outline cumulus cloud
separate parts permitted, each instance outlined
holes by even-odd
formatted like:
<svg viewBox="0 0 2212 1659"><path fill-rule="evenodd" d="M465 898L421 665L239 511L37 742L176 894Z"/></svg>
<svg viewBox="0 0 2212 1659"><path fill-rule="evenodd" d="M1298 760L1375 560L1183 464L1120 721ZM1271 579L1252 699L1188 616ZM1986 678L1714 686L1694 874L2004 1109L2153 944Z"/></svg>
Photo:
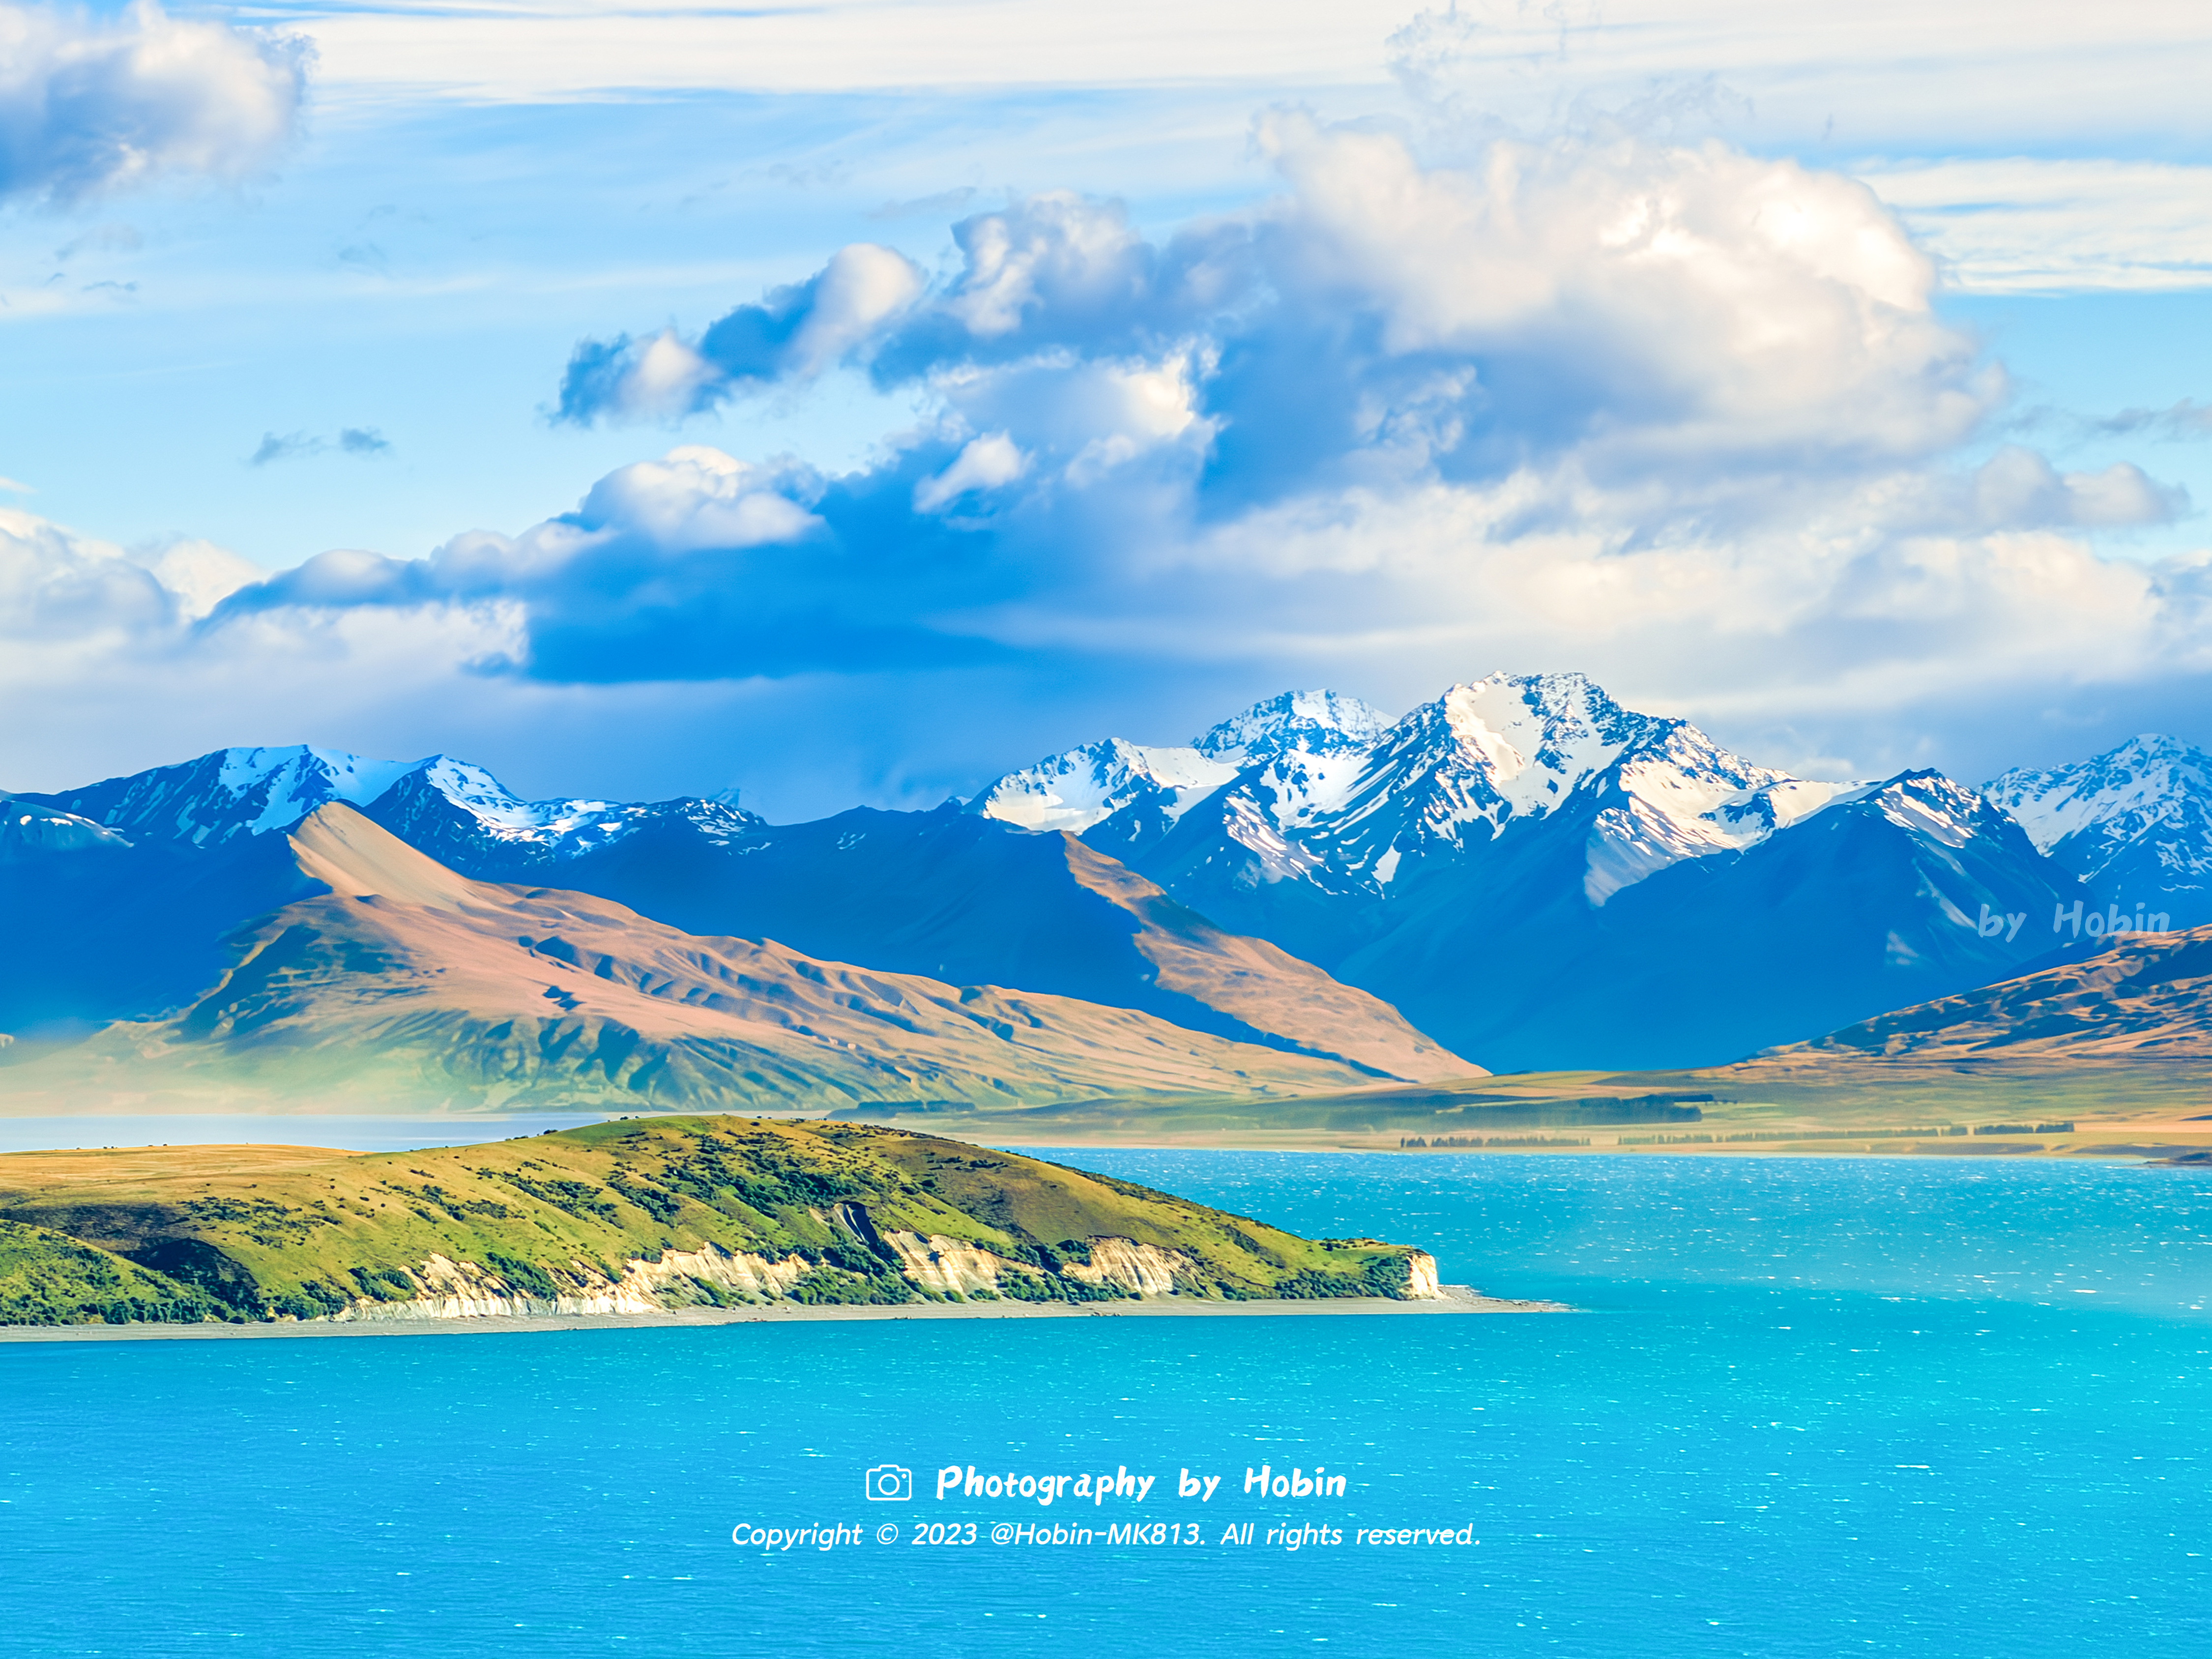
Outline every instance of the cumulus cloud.
<svg viewBox="0 0 2212 1659"><path fill-rule="evenodd" d="M0 636L15 641L17 653L55 646L72 650L86 641L100 641L113 646L165 650L229 594L266 575L262 568L210 542L182 538L149 548L128 550L82 535L20 509L0 507Z"/></svg>
<svg viewBox="0 0 2212 1659"><path fill-rule="evenodd" d="M225 611L514 600L524 620L515 674L595 681L934 670L1009 659L1280 663L1283 672L1388 675L1408 693L1495 660L1619 666L1633 682L1723 702L1741 684L1771 685L1781 700L1929 695L2063 650L2068 674L2125 673L2186 652L2187 574L2100 560L2082 532L2169 520L2188 502L2130 464L2069 473L2018 444L1961 459L2007 403L2004 374L1933 309L1936 273L1887 207L1850 179L1729 149L1608 137L1488 143L1467 166L1426 165L1398 135L1275 112L1255 130L1284 187L1259 206L1146 238L1116 204L1049 193L960 222L953 266L927 279L899 254L864 243L691 338L674 331L580 350L562 391L570 418L683 413L850 365L930 412L870 466L837 477L690 448L611 474L572 512L514 537L476 533L416 562L335 553L232 598Z"/></svg>
<svg viewBox="0 0 2212 1659"><path fill-rule="evenodd" d="M806 377L832 361L863 364L880 386L921 386L957 416L988 403L1024 450L1032 422L1065 428L1072 399L1098 406L1108 385L1191 387L1166 396L1175 435L1197 422L1212 442L1206 508L1233 507L1323 484L1431 476L1466 483L1565 464L1604 485L1661 476L1723 489L1763 477L1916 462L1966 440L2004 397L2003 379L1930 309L1935 270L1874 196L1851 179L1713 145L1658 148L1632 141L1493 143L1474 168L1425 167L1400 138L1277 112L1255 134L1289 191L1260 210L1195 224L1157 244L1136 233L1118 205L1057 193L957 225L960 266L927 288L885 284L896 303L843 307L824 344L798 348L847 260L896 258L869 246L845 249L816 277L725 317L694 347L673 333L580 349L562 391L568 416L694 411L737 390ZM1073 447L1128 454L1159 435L1109 420Z"/></svg>
<svg viewBox="0 0 2212 1659"><path fill-rule="evenodd" d="M0 4L0 197L75 203L176 172L236 178L264 167L292 138L302 102L312 50L298 38L168 17L153 0L137 0L119 18L108 19L57 8Z"/></svg>
<svg viewBox="0 0 2212 1659"><path fill-rule="evenodd" d="M601 419L667 420L702 411L731 397L788 380L811 379L867 346L884 324L910 307L921 290L921 271L902 255L872 243L842 248L814 277L771 290L760 303L739 306L714 324L695 342L668 328L648 337L580 343L573 355L558 397L557 418L582 425Z"/></svg>
<svg viewBox="0 0 2212 1659"><path fill-rule="evenodd" d="M2111 688L2212 674L2206 561L2103 558L2094 533L2174 517L2188 501L2130 463L2069 472L2023 445L1989 445L2009 397L2003 374L1935 311L1936 272L1886 207L1851 179L1726 148L1613 137L1489 143L1462 165L1425 163L1401 137L1288 112L1257 129L1282 187L1261 204L1148 237L1114 204L1054 193L962 220L948 269L931 274L866 244L692 337L673 330L579 351L562 392L570 418L679 417L732 397L857 371L924 411L868 465L840 476L690 445L609 473L574 508L518 532L471 531L420 559L341 549L229 592L176 637L246 654L414 619L481 686L808 685L818 707L896 707L909 740L941 757L1019 707L1097 705L1083 726L1121 726L1131 696L1163 707L1191 687L1195 717L1281 684L1331 683L1399 705L1491 668L1582 667L1645 703L1878 763L1931 760L1923 744L1961 699L2070 708ZM112 570L89 599L56 588L57 612L173 604Z"/></svg>
<svg viewBox="0 0 2212 1659"><path fill-rule="evenodd" d="M458 536L423 560L400 560L363 550L334 550L229 596L210 621L214 628L250 617L305 617L356 608L448 608L514 604L523 623L518 638L478 666L562 682L708 679L948 665L992 654L988 640L941 619L945 606L1006 598L1009 574L988 561L974 561L966 575L947 570L943 546L836 534L820 513L830 484L796 463L753 465L701 446L618 469L595 484L577 509L513 536L480 530ZM880 487L843 495L838 511L848 525L884 515ZM892 510L905 517L909 482Z"/></svg>

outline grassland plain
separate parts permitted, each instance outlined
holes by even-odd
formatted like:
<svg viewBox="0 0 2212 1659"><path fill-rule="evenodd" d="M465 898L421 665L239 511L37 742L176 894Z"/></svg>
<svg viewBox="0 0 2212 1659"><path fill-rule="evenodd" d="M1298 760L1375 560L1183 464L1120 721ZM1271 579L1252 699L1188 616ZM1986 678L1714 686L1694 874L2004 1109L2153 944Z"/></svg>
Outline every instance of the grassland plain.
<svg viewBox="0 0 2212 1659"><path fill-rule="evenodd" d="M870 1113L868 1121L927 1125L942 1136L1026 1146L1140 1145L1305 1150L1881 1153L1884 1155L2125 1156L2185 1158L2212 1150L2212 1060L2130 1054L1996 1060L1858 1056L1800 1048L1727 1066L1691 1071L1629 1073L1591 1071L1499 1074L1456 1084L1372 1089L1308 1097L1098 1100L991 1115Z"/></svg>
<svg viewBox="0 0 2212 1659"><path fill-rule="evenodd" d="M1418 1249L1369 1240L1313 1240L1115 1179L951 1140L867 1124L720 1117L630 1119L483 1145L375 1154L300 1147L212 1146L18 1154L0 1158L0 1323L417 1319L628 1313L757 1304L1084 1303L1172 1297L1208 1300L1437 1297L1434 1261Z"/></svg>

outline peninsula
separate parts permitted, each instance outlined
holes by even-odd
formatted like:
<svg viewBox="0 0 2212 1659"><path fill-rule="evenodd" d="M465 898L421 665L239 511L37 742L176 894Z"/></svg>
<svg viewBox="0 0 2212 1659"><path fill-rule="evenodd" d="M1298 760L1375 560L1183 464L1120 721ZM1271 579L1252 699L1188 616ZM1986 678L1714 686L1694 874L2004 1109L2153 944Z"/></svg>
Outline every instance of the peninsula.
<svg viewBox="0 0 2212 1659"><path fill-rule="evenodd" d="M933 1312L1278 1302L1449 1303L1426 1253L1370 1239L1314 1240L1124 1182L972 1145L863 1123L709 1116L625 1120L484 1145L376 1154L282 1146L151 1148L0 1156L0 1326L372 1323L837 1308Z"/></svg>

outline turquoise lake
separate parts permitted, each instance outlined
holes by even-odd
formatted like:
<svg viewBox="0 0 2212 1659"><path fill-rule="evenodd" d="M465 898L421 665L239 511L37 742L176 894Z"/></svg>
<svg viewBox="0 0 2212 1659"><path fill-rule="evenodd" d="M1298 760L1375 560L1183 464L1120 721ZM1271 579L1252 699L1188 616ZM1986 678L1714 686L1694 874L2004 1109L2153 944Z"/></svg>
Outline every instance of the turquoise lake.
<svg viewBox="0 0 2212 1659"><path fill-rule="evenodd" d="M1216 1655L1990 1656L2212 1653L2212 1171L1949 1160L1326 1156L1082 1150L1063 1158L1318 1235L1373 1235L1432 1249L1448 1280L1577 1304L1573 1316L894 1322L375 1339L0 1345L0 1647L10 1655ZM940 1468L1042 1474L1126 1470L1157 1480L1146 1499L935 1498ZM1259 1465L1346 1476L1342 1498L1266 1499L1238 1489ZM860 1540L774 1552L732 1543L737 1528L859 1527ZM1358 1529L1462 1529L1480 1544L1357 1545ZM1089 1544L992 1543L999 1523L1097 1529ZM911 1468L913 1502L866 1502L867 1470ZM1109 1541L1109 1523L1179 1528L1198 1544ZM915 1528L973 1523L976 1543L915 1545ZM1267 1544L1283 1523L1339 1530L1341 1543ZM1224 1477L1211 1499L1176 1496L1182 1470Z"/></svg>

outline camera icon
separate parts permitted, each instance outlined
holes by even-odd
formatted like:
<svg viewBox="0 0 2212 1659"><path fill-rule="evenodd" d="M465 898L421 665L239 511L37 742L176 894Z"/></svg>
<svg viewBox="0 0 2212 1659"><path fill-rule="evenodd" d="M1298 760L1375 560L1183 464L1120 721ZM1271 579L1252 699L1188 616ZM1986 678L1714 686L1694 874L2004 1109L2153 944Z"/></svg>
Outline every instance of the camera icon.
<svg viewBox="0 0 2212 1659"><path fill-rule="evenodd" d="M886 1464L874 1467L866 1472L866 1499L876 1502L912 1502L912 1475L910 1470L896 1465Z"/></svg>

